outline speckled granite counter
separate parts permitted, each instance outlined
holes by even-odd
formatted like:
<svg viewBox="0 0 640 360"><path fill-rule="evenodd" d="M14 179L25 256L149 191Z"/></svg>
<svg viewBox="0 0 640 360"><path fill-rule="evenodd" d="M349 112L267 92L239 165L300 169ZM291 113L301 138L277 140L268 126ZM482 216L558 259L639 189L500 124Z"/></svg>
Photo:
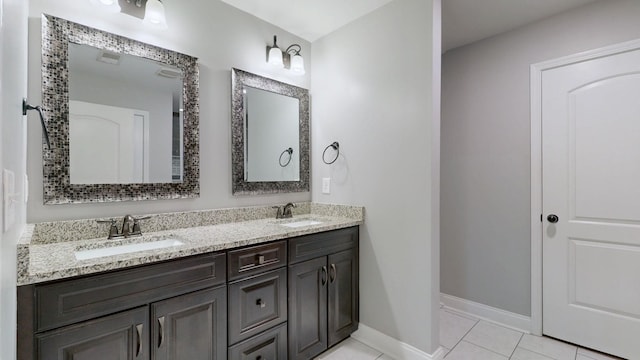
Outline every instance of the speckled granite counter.
<svg viewBox="0 0 640 360"><path fill-rule="evenodd" d="M143 227L144 236L125 239L106 240L108 226L98 225L94 219L28 225L18 245L18 285L24 285L117 269L160 261L266 242L281 239L354 226L363 224L365 210L361 207L306 203L300 205L294 212L294 218L277 220L265 216L272 216L270 207L242 208L152 215L151 225ZM116 246L124 244L155 241L169 238L176 239L185 244L178 246L103 257L86 260L77 260L74 251ZM294 228L286 227L281 224L305 219L317 220L320 224ZM89 236L99 231L104 235Z"/></svg>

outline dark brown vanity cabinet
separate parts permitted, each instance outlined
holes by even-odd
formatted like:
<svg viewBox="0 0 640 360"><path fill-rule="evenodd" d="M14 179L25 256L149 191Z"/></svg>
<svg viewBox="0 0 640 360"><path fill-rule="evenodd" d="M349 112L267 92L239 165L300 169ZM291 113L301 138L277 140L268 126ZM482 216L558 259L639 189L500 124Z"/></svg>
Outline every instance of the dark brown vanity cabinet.
<svg viewBox="0 0 640 360"><path fill-rule="evenodd" d="M226 315L226 257L224 253L200 255L167 262L47 283L18 287L18 360L113 360L186 359L219 360L226 359L227 352Z"/></svg>
<svg viewBox="0 0 640 360"><path fill-rule="evenodd" d="M358 227L293 238L289 242L289 271L289 358L294 360L303 359L310 359L344 339L357 329L359 317L358 300Z"/></svg>
<svg viewBox="0 0 640 360"><path fill-rule="evenodd" d="M125 269L18 287L18 360L221 360L226 359L267 360L310 359L349 336L358 327L358 227L351 227L230 250L226 252L205 254Z"/></svg>

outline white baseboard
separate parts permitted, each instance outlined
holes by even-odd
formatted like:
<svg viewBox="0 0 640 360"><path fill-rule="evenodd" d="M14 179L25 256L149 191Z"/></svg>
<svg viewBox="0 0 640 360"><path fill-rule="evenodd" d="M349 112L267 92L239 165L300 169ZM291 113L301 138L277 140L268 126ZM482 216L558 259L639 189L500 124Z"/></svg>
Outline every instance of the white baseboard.
<svg viewBox="0 0 640 360"><path fill-rule="evenodd" d="M530 333L532 328L532 321L530 317L514 313L479 303L449 295L441 293L440 298L442 303L445 307L461 313L470 315L474 317L496 323L500 325L512 328L515 330L526 333Z"/></svg>
<svg viewBox="0 0 640 360"><path fill-rule="evenodd" d="M360 323L357 331L352 334L351 337L373 348L382 352L395 360L439 360L443 358L445 354L444 348L440 347L431 355L410 345L402 342L398 340Z"/></svg>

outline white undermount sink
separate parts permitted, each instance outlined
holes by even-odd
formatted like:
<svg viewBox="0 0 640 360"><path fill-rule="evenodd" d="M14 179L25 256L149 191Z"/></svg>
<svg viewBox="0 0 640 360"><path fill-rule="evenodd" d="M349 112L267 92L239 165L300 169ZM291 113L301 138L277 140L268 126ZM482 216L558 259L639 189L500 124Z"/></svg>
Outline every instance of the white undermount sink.
<svg viewBox="0 0 640 360"><path fill-rule="evenodd" d="M303 219L305 220L301 220L285 223L280 223L280 225L292 228L296 228L300 227L316 225L322 224L322 222L320 221L308 219Z"/></svg>
<svg viewBox="0 0 640 360"><path fill-rule="evenodd" d="M182 241L175 239L164 239L153 241L127 244L91 249L76 251L74 253L77 260L85 260L109 256L124 254L143 251L159 249L184 245Z"/></svg>

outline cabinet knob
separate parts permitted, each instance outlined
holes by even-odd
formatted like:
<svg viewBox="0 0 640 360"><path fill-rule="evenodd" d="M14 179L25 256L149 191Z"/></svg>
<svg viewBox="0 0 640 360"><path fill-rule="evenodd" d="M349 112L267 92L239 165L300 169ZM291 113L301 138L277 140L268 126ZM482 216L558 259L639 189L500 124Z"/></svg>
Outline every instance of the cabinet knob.
<svg viewBox="0 0 640 360"><path fill-rule="evenodd" d="M266 303L261 299L257 299L256 304L257 305L261 307L262 308L266 307Z"/></svg>
<svg viewBox="0 0 640 360"><path fill-rule="evenodd" d="M258 265L261 265L265 263L265 256L263 255L257 255L257 261Z"/></svg>
<svg viewBox="0 0 640 360"><path fill-rule="evenodd" d="M553 214L549 214L547 218L548 222L553 223L557 223L559 219L557 215Z"/></svg>

